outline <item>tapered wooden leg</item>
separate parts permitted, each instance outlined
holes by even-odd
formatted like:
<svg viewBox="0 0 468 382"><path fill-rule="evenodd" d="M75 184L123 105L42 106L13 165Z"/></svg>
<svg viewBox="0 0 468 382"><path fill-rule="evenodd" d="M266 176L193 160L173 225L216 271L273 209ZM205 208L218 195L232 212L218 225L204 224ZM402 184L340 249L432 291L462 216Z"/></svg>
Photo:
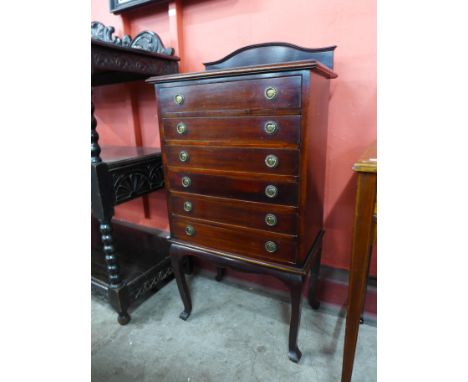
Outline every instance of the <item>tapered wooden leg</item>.
<svg viewBox="0 0 468 382"><path fill-rule="evenodd" d="M368 274L370 255L369 247L371 246L373 234L372 219L373 211L376 198L376 178L375 174L360 173L358 176L358 185L356 199L351 264L349 276L348 297L344 349L343 358L342 377L341 382L349 382L351 381L357 341L359 329L359 324L365 297L366 282Z"/></svg>
<svg viewBox="0 0 468 382"><path fill-rule="evenodd" d="M289 343L289 347L288 356L291 361L297 363L301 359L302 354L297 345L297 340L300 322L301 314L301 299L303 283L304 279L300 276L291 276L291 280L289 284L290 289L291 303L291 317L290 322Z"/></svg>
<svg viewBox="0 0 468 382"><path fill-rule="evenodd" d="M317 298L317 284L320 267L321 261L321 248L317 254L317 258L311 270L309 285L308 296L308 301L312 309L316 310L320 308L320 303Z"/></svg>
<svg viewBox="0 0 468 382"><path fill-rule="evenodd" d="M217 273L215 277L215 280L219 282L223 279L225 272L225 268L219 267L215 268L217 269Z"/></svg>
<svg viewBox="0 0 468 382"><path fill-rule="evenodd" d="M366 284L364 288L364 297L361 312L360 321L359 321L361 325L364 324L364 320L363 315L364 315L365 305L367 294L367 290L369 281L369 277L368 277L370 269L370 259L372 255L373 249L373 244L375 240L376 236L376 221L373 220L372 226L372 230L371 243L372 243L369 248L369 258L366 275Z"/></svg>
<svg viewBox="0 0 468 382"><path fill-rule="evenodd" d="M179 292L184 305L184 310L179 317L184 320L187 320L191 313L192 307L191 299L185 277L183 262L184 256L178 253L172 254L171 252L171 262L174 272Z"/></svg>

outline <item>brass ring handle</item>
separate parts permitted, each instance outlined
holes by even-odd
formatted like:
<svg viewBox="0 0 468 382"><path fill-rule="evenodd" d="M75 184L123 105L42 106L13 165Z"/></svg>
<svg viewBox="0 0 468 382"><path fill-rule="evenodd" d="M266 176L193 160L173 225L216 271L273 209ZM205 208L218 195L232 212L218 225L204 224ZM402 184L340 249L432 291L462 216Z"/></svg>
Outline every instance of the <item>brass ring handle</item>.
<svg viewBox="0 0 468 382"><path fill-rule="evenodd" d="M267 134L271 135L275 134L278 130L278 125L276 122L272 121L267 121L264 126L264 130Z"/></svg>
<svg viewBox="0 0 468 382"><path fill-rule="evenodd" d="M274 214L268 213L265 217L265 223L269 226L274 227L272 226L276 226L277 222L277 218Z"/></svg>
<svg viewBox="0 0 468 382"><path fill-rule="evenodd" d="M277 97L278 93L278 89L270 86L266 88L264 93L265 97L269 100L271 100Z"/></svg>
<svg viewBox="0 0 468 382"><path fill-rule="evenodd" d="M267 241L265 244L265 250L270 253L273 253L277 251L277 244L275 242L271 241Z"/></svg>
<svg viewBox="0 0 468 382"><path fill-rule="evenodd" d="M180 150L179 156L179 160L182 162L187 162L189 159L189 153L187 151L183 150L181 152Z"/></svg>
<svg viewBox="0 0 468 382"><path fill-rule="evenodd" d="M190 236L194 236L196 232L193 226L189 225L188 225L185 227L185 231L186 235Z"/></svg>
<svg viewBox="0 0 468 382"><path fill-rule="evenodd" d="M182 105L184 103L184 99L185 100L183 95L179 94L178 94L174 96L174 102L178 105Z"/></svg>
<svg viewBox="0 0 468 382"><path fill-rule="evenodd" d="M181 182L183 187L186 188L190 186L191 185L191 181L190 177L186 176L184 176L183 178L182 176Z"/></svg>
<svg viewBox="0 0 468 382"><path fill-rule="evenodd" d="M276 186L272 185L267 185L265 189L265 195L270 198L275 198L278 194L278 190Z"/></svg>
<svg viewBox="0 0 468 382"><path fill-rule="evenodd" d="M182 122L180 122L176 125L176 129L177 133L181 135L186 133L187 129L186 125Z"/></svg>
<svg viewBox="0 0 468 382"><path fill-rule="evenodd" d="M185 201L183 205L183 207L184 211L189 212L193 211L192 210L192 203L188 201Z"/></svg>
<svg viewBox="0 0 468 382"><path fill-rule="evenodd" d="M266 156L265 161L266 166L270 168L274 168L278 166L279 162L279 161L278 157L272 154Z"/></svg>

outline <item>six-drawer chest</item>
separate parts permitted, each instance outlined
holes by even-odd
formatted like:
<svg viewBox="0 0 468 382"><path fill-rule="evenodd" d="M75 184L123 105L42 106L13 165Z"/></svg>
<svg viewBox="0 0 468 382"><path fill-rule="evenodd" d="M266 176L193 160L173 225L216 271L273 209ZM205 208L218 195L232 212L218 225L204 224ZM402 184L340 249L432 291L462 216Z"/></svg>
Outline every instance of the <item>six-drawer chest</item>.
<svg viewBox="0 0 468 382"><path fill-rule="evenodd" d="M218 61L207 64L205 72L160 76L149 79L155 86L165 181L168 191L168 208L171 236L171 260L184 307L181 318L187 319L192 309L190 296L182 267L184 256L195 256L211 261L220 268L231 267L243 271L268 274L280 279L289 287L291 295L291 315L289 341L289 358L296 363L302 355L297 345L302 290L307 277L311 273L308 296L311 306L316 309L319 305L315 297L315 286L320 262L321 242L323 235L323 206L329 94L329 80L337 76L332 70L334 48L308 49L285 43L269 43L249 46L238 50Z"/></svg>

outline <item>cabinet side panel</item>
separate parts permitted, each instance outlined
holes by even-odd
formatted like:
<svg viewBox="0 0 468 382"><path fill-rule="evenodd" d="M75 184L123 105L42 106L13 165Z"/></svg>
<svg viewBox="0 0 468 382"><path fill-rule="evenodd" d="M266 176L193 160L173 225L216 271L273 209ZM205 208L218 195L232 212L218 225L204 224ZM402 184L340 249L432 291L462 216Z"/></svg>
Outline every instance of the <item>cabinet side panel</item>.
<svg viewBox="0 0 468 382"><path fill-rule="evenodd" d="M303 262L316 237L323 228L323 220L324 198L327 139L328 115L329 93L329 80L311 71L309 76L305 76L304 86L309 88L309 95L308 102L303 106L307 108L305 111L306 119L303 144L302 148L303 152L303 156L301 166L301 214L300 219L301 245L299 253L299 263Z"/></svg>

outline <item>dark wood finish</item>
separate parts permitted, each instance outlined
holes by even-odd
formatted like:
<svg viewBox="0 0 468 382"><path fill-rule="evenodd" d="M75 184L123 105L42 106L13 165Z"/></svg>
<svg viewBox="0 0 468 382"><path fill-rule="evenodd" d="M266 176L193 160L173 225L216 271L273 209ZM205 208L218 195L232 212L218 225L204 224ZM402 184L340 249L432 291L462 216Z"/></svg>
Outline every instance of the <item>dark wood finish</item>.
<svg viewBox="0 0 468 382"><path fill-rule="evenodd" d="M315 310L319 309L320 305L320 301L317 298L317 283L319 274L321 259L321 248L317 255L317 259L314 264L311 270L309 283L308 298L309 305Z"/></svg>
<svg viewBox="0 0 468 382"><path fill-rule="evenodd" d="M296 257L296 238L293 236L267 232L241 227L231 227L214 222L210 222L180 217L172 214L171 219L171 233L173 238L205 248L215 248L220 251L240 254L238 255L254 258L265 259L280 263L294 264ZM273 253L266 252L265 243L271 239L277 246L277 250ZM188 225L192 226L196 232L191 236L187 235L185 230Z"/></svg>
<svg viewBox="0 0 468 382"><path fill-rule="evenodd" d="M224 173L216 175L209 175L197 172L199 170L189 169L171 168L167 179L169 189L181 192L187 191L196 194L208 195L212 196L254 201L255 202L270 203L293 206L297 205L298 193L297 188L297 179L288 177L268 175L263 177L259 174L252 176L252 174ZM274 185L278 190L278 196L271 198L265 195L265 188L269 185ZM182 184L182 177L189 177L191 181L191 185L185 188Z"/></svg>
<svg viewBox="0 0 468 382"><path fill-rule="evenodd" d="M254 105L255 109L269 108L276 109L289 109L300 108L301 103L300 92L301 76L279 76L277 77L258 78L246 80L240 79L209 83L201 83L171 87L162 87L159 93L159 98L163 117L167 114L172 113L200 111L223 110L251 109ZM265 97L265 90L269 87L275 87L279 93L274 99L270 100ZM179 105L174 102L174 97L181 94L184 98L183 103Z"/></svg>
<svg viewBox="0 0 468 382"><path fill-rule="evenodd" d="M94 115L94 104L91 102L91 202L93 214L99 222L101 254L104 264L95 261L99 256L92 256L92 285L106 294L108 300L118 314L118 322L124 326L131 320L127 311L131 303L135 301L134 290L155 290L154 286L166 279L172 274L164 245L152 248L153 263L144 261L141 265L143 269L137 273L126 274L122 264L125 251L117 246L117 242L112 223L115 205L140 197L163 187L162 155L159 150L143 148L130 148L100 147L96 119ZM177 72L177 58L166 54L154 53L167 51L157 35L150 32L145 32L139 35L132 41L128 35L121 39L112 36L114 29L95 22L92 26L91 54L92 86L144 79L150 75L173 73ZM135 254L134 263L141 262L143 258ZM130 253L139 246L134 242L134 246L126 250ZM166 237L159 241L168 241Z"/></svg>
<svg viewBox="0 0 468 382"><path fill-rule="evenodd" d="M115 28L111 26L107 26L102 23L95 21L91 22L91 39L103 42L126 48L137 49L153 53L158 53L171 56L175 53L173 48L165 48L163 43L159 36L155 33L150 31L144 31L140 33L133 39L128 35L125 35L121 38L113 35ZM144 68L139 69L144 71Z"/></svg>
<svg viewBox="0 0 468 382"><path fill-rule="evenodd" d="M163 175L161 154L159 149L148 149L135 150L143 153L140 155L129 157L124 154L120 160L112 159L108 162L108 173L112 180L114 195L114 206L139 197L162 188L164 184ZM111 155L115 155L116 151L114 147L110 147ZM132 148L118 149L118 151L133 151ZM104 159L107 154L103 154Z"/></svg>
<svg viewBox="0 0 468 382"><path fill-rule="evenodd" d="M99 134L96 130L97 125L97 121L94 115L95 106L91 98L91 162L94 163L98 163L102 161L100 157L101 148L100 147L98 142L99 138Z"/></svg>
<svg viewBox="0 0 468 382"><path fill-rule="evenodd" d="M299 151L295 149L255 148L237 148L210 145L209 147L183 146L168 146L166 149L166 155L168 166L175 167L198 168L247 172L253 172L286 175L293 175L297 174L299 166ZM278 160L278 164L273 167L268 167L265 161L268 155L274 155ZM189 156L185 161L185 157L180 158L182 150Z"/></svg>
<svg viewBox="0 0 468 382"><path fill-rule="evenodd" d="M281 116L275 115L274 117L266 116L247 117L195 118L186 117L170 118L164 118L162 121L164 137L167 145L174 144L193 144L197 145L204 142L229 145L256 146L270 146L281 147L298 145L300 141L300 127L301 119L300 115L286 116ZM266 122L273 122L277 124L278 128L277 132L273 134L267 134L264 130ZM186 127L186 132L182 135L178 133L176 128L178 123L183 123Z"/></svg>
<svg viewBox="0 0 468 382"><path fill-rule="evenodd" d="M292 207L272 204L248 202L243 200L237 200L225 198L218 198L188 193L171 192L169 199L169 208L174 214L199 219L220 222L224 222L231 225L246 226L267 231L289 234L290 235L297 235L297 226L298 216L296 207ZM266 214L274 214L277 221L275 225L271 226L266 223ZM191 205L191 211L184 210L184 203L188 201Z"/></svg>
<svg viewBox="0 0 468 382"><path fill-rule="evenodd" d="M297 342L300 321L301 315L301 300L302 292L304 281L304 277L297 275L288 275L290 291L291 307L290 327L289 338L289 347L288 356L290 360L296 363L298 362L302 356L302 354L298 347Z"/></svg>
<svg viewBox="0 0 468 382"><path fill-rule="evenodd" d="M91 80L92 86L97 86L141 80L145 79L152 74L159 72L164 73L172 73L177 72L178 66L178 57L148 52L138 49L121 47L91 39L91 66L92 76Z"/></svg>
<svg viewBox="0 0 468 382"><path fill-rule="evenodd" d="M254 75L261 75L257 78L275 77L280 73L287 75L294 75L294 72L305 70L309 71L313 71L329 79L338 78L337 74L317 60L309 59L308 60L252 66L229 68L217 70L213 70L202 72L185 73L174 75L164 75L147 79L147 82L157 84L170 83L170 86L179 86L186 82L203 79L207 81L213 80L219 78L224 78L224 81L237 80L229 77L242 75L246 79ZM260 76L265 73L267 76Z"/></svg>
<svg viewBox="0 0 468 382"><path fill-rule="evenodd" d="M129 223L118 221L113 223L113 232L115 240L115 247L119 249L119 275L122 280L126 280L126 284L124 289L128 289L128 300L129 304L140 300L152 291L159 288L172 278L172 271L169 265L170 261L168 257L170 244L167 238L167 233L153 228L143 227ZM93 217L91 223L91 265L92 275L91 279L93 291L107 297L109 290L108 271L100 237L99 222Z"/></svg>
<svg viewBox="0 0 468 382"><path fill-rule="evenodd" d="M361 314L365 301L366 290L372 246L375 239L376 222L374 216L377 194L377 159L376 145L373 144L352 168L357 174L357 188L354 221L352 250L348 289L348 297L343 362L341 382L347 382L351 381Z"/></svg>
<svg viewBox="0 0 468 382"><path fill-rule="evenodd" d="M280 42L272 42L252 45L241 48L231 53L227 56L219 60L207 63L204 63L206 70L210 70L227 68L240 67L248 65L258 65L269 64L273 62L277 63L295 61L315 59L333 70L333 54L336 46L332 46L323 48L313 49L301 47L293 44Z"/></svg>
<svg viewBox="0 0 468 382"><path fill-rule="evenodd" d="M300 177L302 180L299 191L301 196L299 207L300 211L303 211L303 218L299 224L299 234L303 239L300 244L300 258L304 258L313 242L315 237L323 228L323 214L325 183L326 153L327 143L327 129L319 127L327 126L328 116L329 81L324 77L312 72L310 76L304 78L304 91L308 90L310 95L306 100L307 104L304 107L303 121L308 128L302 129L303 154L301 158L300 169Z"/></svg>
<svg viewBox="0 0 468 382"><path fill-rule="evenodd" d="M289 357L294 363L299 361L301 353L296 344L300 319L301 292L309 271L313 268L308 299L312 307L318 308L314 290L320 264L320 245L323 234L323 197L329 79L337 77L330 68L313 59L318 52L309 50L305 61L291 61L308 50L293 55L294 46L281 44L276 47L264 45L240 50L219 63L223 68L204 72L155 77L148 80L155 84L165 176L168 184L169 217L173 244L170 251L180 293L184 304L183 319L187 319L192 308L189 292L181 270L182 258L187 255L200 257L214 262L220 270L227 266L246 271L270 274L282 280L290 288L292 309L289 340ZM256 65L263 52L273 53L276 48L278 57L289 58L289 62L275 63L261 61L262 65ZM278 123L277 129L264 130L267 121ZM334 48L318 50L330 59ZM266 191L275 187L277 192L267 196ZM266 223L266 213L275 215L269 217L270 227ZM188 210L184 209L184 202L191 202ZM266 161L267 154L276 156ZM222 277L219 270L217 279Z"/></svg>
<svg viewBox="0 0 468 382"><path fill-rule="evenodd" d="M130 81L142 80L151 76L165 74L177 73L179 57L173 56L174 52L172 48L165 48L157 33L145 31L137 35L133 40L130 36L126 35L122 38L113 35L114 29L112 26L107 26L94 20L91 24L91 80L92 86L96 86L119 83Z"/></svg>

